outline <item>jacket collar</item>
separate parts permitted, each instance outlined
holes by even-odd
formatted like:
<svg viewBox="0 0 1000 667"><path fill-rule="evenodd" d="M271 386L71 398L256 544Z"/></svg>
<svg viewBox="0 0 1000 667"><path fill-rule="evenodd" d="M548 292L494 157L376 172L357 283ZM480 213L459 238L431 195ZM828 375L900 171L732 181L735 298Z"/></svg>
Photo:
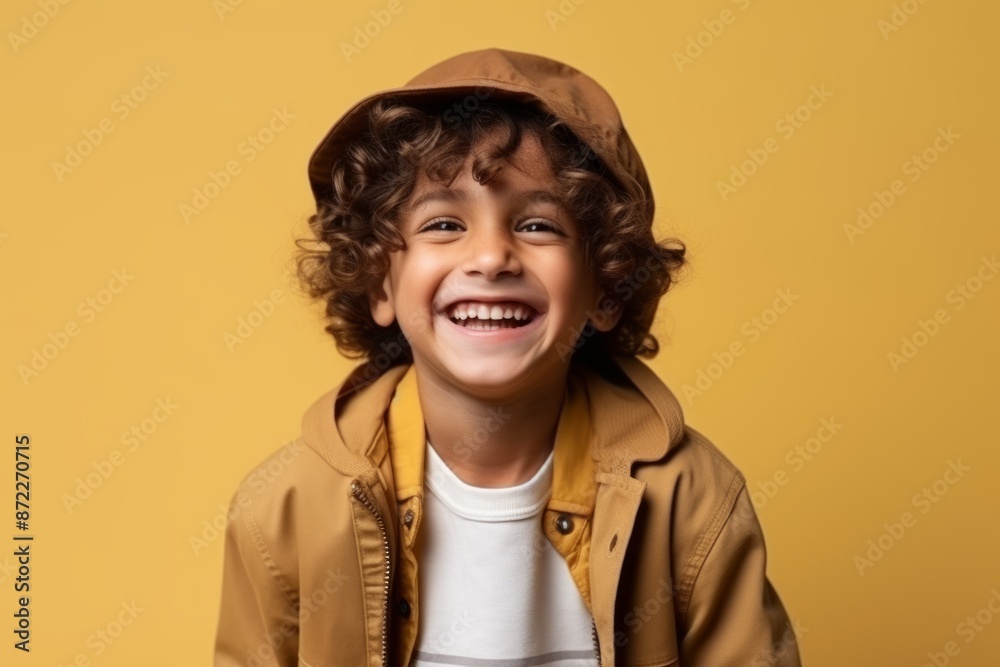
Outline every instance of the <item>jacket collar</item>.
<svg viewBox="0 0 1000 667"><path fill-rule="evenodd" d="M675 396L651 369L637 358L617 355L601 372L574 362L570 372L554 445L553 492L550 507L589 515L594 507L594 484L580 484L580 479L595 480L594 471L630 476L632 463L660 460L683 436L683 412ZM385 453L385 432L391 454L395 489L399 501L421 492L425 439L424 422L417 395L415 372L412 364L397 365L377 374L369 363L354 367L342 383L315 401L302 417L303 440L334 468L347 475L369 475Z"/></svg>
<svg viewBox="0 0 1000 667"><path fill-rule="evenodd" d="M555 509L589 515L593 509L596 487L594 480L594 461L587 450L590 444L589 403L583 383L574 375L570 373L557 426L554 448L552 495L548 506ZM389 444L397 497L400 502L422 493L422 486L426 438L423 417L417 393L415 368L411 365L398 384L388 410Z"/></svg>

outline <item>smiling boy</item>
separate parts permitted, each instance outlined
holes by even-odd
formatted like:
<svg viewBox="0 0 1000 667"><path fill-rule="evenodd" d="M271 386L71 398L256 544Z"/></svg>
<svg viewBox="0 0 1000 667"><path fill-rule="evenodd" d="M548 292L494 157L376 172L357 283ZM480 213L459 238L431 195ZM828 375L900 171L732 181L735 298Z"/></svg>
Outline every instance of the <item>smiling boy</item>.
<svg viewBox="0 0 1000 667"><path fill-rule="evenodd" d="M649 332L658 303L684 262L683 243L652 239L653 201L648 178L609 95L576 69L540 56L490 49L457 56L434 66L404 86L364 98L334 125L310 160L310 178L318 208L310 223L315 239L301 242L300 275L312 296L325 299L329 331L343 354L368 358L307 410L302 421L303 451L264 489L239 486L242 511L228 526L221 606L215 665L399 665L589 665L799 665L795 631L765 572L765 544L742 476L714 445L687 424L671 391L636 356L653 356L659 347Z"/></svg>

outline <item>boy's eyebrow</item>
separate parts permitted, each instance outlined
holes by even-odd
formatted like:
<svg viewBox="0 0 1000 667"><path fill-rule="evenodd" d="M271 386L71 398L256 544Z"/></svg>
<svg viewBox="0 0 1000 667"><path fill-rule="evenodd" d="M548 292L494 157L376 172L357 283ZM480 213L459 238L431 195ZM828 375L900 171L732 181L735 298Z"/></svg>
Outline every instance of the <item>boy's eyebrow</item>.
<svg viewBox="0 0 1000 667"><path fill-rule="evenodd" d="M408 208L412 211L432 202L437 201L448 203L463 203L469 200L468 192L461 189L439 188L424 193L415 198ZM563 207L562 199L547 190L535 190L527 192L510 195L509 199L523 200L529 203L545 203Z"/></svg>

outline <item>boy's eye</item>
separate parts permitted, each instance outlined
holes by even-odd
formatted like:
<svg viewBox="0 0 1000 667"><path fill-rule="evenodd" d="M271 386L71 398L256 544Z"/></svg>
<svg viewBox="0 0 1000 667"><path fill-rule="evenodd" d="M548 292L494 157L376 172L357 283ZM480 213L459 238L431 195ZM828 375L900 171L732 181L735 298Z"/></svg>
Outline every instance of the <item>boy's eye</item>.
<svg viewBox="0 0 1000 667"><path fill-rule="evenodd" d="M426 231L447 231L442 229L441 225L457 225L458 223L450 219L440 218L431 221L418 230L418 233Z"/></svg>
<svg viewBox="0 0 1000 667"><path fill-rule="evenodd" d="M529 227L534 227L539 228L544 231L550 231L561 235L561 231L555 226L542 219L535 219L533 220L529 220L522 229Z"/></svg>

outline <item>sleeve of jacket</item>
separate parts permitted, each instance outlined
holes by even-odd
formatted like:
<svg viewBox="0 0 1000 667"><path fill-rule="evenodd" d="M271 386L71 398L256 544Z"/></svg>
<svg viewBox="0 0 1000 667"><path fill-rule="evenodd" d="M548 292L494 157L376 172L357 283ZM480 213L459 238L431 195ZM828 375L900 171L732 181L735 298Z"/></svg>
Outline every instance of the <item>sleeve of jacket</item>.
<svg viewBox="0 0 1000 667"><path fill-rule="evenodd" d="M249 497L238 490L231 503L225 541L221 606L215 644L214 667L282 667L298 665L298 596L278 570L252 512L252 504L246 502L244 507L239 501Z"/></svg>
<svg viewBox="0 0 1000 667"><path fill-rule="evenodd" d="M734 504L706 555L696 576L685 616L684 633L681 643L681 666L689 667L801 667L797 642L801 629L792 624L782 603L766 575L766 550L762 531L746 488L743 484Z"/></svg>

